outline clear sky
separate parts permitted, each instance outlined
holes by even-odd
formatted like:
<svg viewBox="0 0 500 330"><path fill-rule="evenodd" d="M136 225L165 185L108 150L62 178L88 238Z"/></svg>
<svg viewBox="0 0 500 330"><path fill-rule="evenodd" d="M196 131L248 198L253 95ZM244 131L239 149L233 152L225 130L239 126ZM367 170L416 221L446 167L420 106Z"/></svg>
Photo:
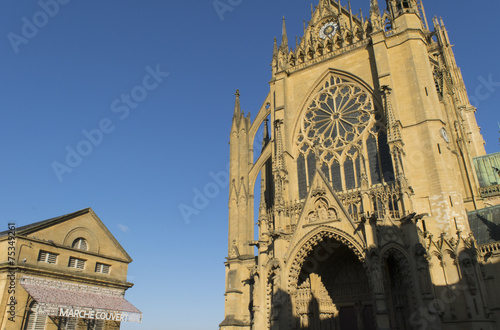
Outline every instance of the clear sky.
<svg viewBox="0 0 500 330"><path fill-rule="evenodd" d="M281 34L282 15L286 16L290 42L302 32L302 21L310 19L310 2L295 0L232 0L230 10L218 15L213 0L178 1L164 0L59 0L59 7L47 7L51 15L42 15L39 1L3 0L0 4L0 168L1 226L12 220L19 226L91 207L134 259L129 268L129 280L135 284L125 297L144 313L143 324L124 324L122 329L216 330L224 315L224 259L227 254L227 211L228 189L224 179L229 157L229 133L236 89L240 88L242 109L255 115L267 95L273 39ZM430 1L425 3L428 17L442 16L455 46L454 50L470 95L478 108L477 117L490 153L498 152L500 88L498 1ZM368 16L369 0L352 0L352 7ZM182 217L180 206L194 208L197 214ZM125 95L135 92L136 102ZM77 158L75 151L85 155Z"/></svg>

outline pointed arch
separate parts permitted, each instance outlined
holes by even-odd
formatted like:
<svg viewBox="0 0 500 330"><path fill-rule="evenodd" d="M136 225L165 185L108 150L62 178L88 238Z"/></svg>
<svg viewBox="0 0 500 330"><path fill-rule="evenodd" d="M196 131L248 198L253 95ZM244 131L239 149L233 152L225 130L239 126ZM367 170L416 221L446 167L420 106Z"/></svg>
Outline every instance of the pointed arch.
<svg viewBox="0 0 500 330"><path fill-rule="evenodd" d="M330 68L323 73L313 84L307 93L300 105L300 111L297 118L299 119L295 124L293 131L293 136L297 136L298 132L300 129L300 119L304 114L307 110L307 107L312 100L313 96L322 89L323 83L327 80L330 75L332 75L352 81L352 82L360 85L365 91L373 96L374 102L377 107L382 107L382 103L379 99L375 97L373 88L365 81L359 77L352 74L346 71Z"/></svg>
<svg viewBox="0 0 500 330"><path fill-rule="evenodd" d="M355 238L340 229L328 226L320 226L303 236L303 237L290 252L291 260L287 270L288 274L287 278L288 282L288 288L290 293L295 292L302 267L308 254L314 250L314 249L323 239L328 238L336 241L346 246L355 254L359 261L363 262L365 258L365 253L363 248Z"/></svg>
<svg viewBox="0 0 500 330"><path fill-rule="evenodd" d="M381 254L382 270L384 274L384 285L388 306L391 328L404 329L412 329L409 322L412 314L416 309L416 296L412 268L409 261L409 257L405 251L397 244L393 243L383 249Z"/></svg>
<svg viewBox="0 0 500 330"><path fill-rule="evenodd" d="M367 83L355 76L339 70L330 69L325 72L309 91L303 102L293 128L293 136L295 141L292 157L297 160L297 171L300 194L300 198L304 198L311 184L311 173L315 171L317 167L322 169L331 186L335 186L338 191L343 191L361 188L362 176L369 170L372 185L383 182L384 174L388 174L385 181L390 182L387 178L393 178L393 169L387 161L386 155L388 148L385 136L385 126L383 122L383 106L375 95L373 90Z"/></svg>

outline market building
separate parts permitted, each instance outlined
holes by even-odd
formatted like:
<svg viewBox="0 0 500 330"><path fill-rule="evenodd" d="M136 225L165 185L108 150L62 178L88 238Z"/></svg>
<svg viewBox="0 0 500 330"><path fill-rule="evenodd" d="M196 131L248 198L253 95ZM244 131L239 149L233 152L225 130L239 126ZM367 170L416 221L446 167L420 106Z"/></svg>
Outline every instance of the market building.
<svg viewBox="0 0 500 330"><path fill-rule="evenodd" d="M349 329L458 329L491 330L500 328L500 228L498 155L486 155L483 139L476 121L476 108L471 105L446 27L442 19L427 20L422 0L365 0L370 7L367 17L354 12L347 1L319 0L301 38L292 44L288 37L284 18L281 42L275 41L272 57L270 91L253 120L240 109L240 95L237 91L230 137L230 173L228 251L226 263L225 315L220 330L307 329L312 330ZM264 132L262 141L255 141L260 131ZM254 151L254 145L261 142L263 147Z"/></svg>
<svg viewBox="0 0 500 330"><path fill-rule="evenodd" d="M89 208L62 216L16 228L15 224L9 224L9 230L0 233L0 313L0 330L20 330L119 329L122 322L142 322L142 313L124 298L125 291L134 285L127 281L128 263L133 262L131 258L93 211Z"/></svg>

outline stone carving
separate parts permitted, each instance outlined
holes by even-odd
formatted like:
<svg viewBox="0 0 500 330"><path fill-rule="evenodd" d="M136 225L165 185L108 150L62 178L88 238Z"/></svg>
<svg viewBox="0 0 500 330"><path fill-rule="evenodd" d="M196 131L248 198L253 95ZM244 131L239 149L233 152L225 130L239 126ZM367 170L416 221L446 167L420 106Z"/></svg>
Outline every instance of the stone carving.
<svg viewBox="0 0 500 330"><path fill-rule="evenodd" d="M369 262L370 272L372 280L373 292L376 294L383 294L384 292L384 285L379 256L377 251L373 249L370 252L370 257Z"/></svg>
<svg viewBox="0 0 500 330"><path fill-rule="evenodd" d="M328 203L325 199L321 198L316 201L315 205L315 209L309 213L307 218L309 223L318 222L323 222L331 220L337 220L338 218L337 212L334 208L330 208Z"/></svg>
<svg viewBox="0 0 500 330"><path fill-rule="evenodd" d="M427 252L425 248L420 244L415 245L415 255L418 279L422 295L428 295L432 294L431 287L430 279L428 269L428 265Z"/></svg>
<svg viewBox="0 0 500 330"><path fill-rule="evenodd" d="M469 290L471 294L472 295L476 295L477 291L477 287L475 275L474 267L473 263L470 258L466 258L462 260L462 267L465 279Z"/></svg>
<svg viewBox="0 0 500 330"><path fill-rule="evenodd" d="M229 256L229 258L234 259L239 257L239 251L236 242L236 240L233 240L233 242L231 250Z"/></svg>

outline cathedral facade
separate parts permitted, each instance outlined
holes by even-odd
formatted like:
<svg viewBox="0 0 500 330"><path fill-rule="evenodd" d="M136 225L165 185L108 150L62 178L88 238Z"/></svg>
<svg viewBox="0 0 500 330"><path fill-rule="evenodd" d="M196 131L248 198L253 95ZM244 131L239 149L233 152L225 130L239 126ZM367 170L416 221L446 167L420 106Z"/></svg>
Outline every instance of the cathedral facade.
<svg viewBox="0 0 500 330"><path fill-rule="evenodd" d="M428 21L421 0L387 0L384 4L371 0L368 18L335 0L320 0L302 37L290 48L284 20L281 43L275 41L269 94L253 121L240 110L240 95L237 91L230 140L229 236L226 269L225 317L219 328L223 330L248 329L495 329L500 326L500 301L492 294L500 289L499 243L479 244L469 224L469 213L486 208L473 160L485 156L484 142L475 118L476 109L470 104L460 70L456 63L447 31L442 20ZM262 150L254 155L254 140L263 129Z"/></svg>

